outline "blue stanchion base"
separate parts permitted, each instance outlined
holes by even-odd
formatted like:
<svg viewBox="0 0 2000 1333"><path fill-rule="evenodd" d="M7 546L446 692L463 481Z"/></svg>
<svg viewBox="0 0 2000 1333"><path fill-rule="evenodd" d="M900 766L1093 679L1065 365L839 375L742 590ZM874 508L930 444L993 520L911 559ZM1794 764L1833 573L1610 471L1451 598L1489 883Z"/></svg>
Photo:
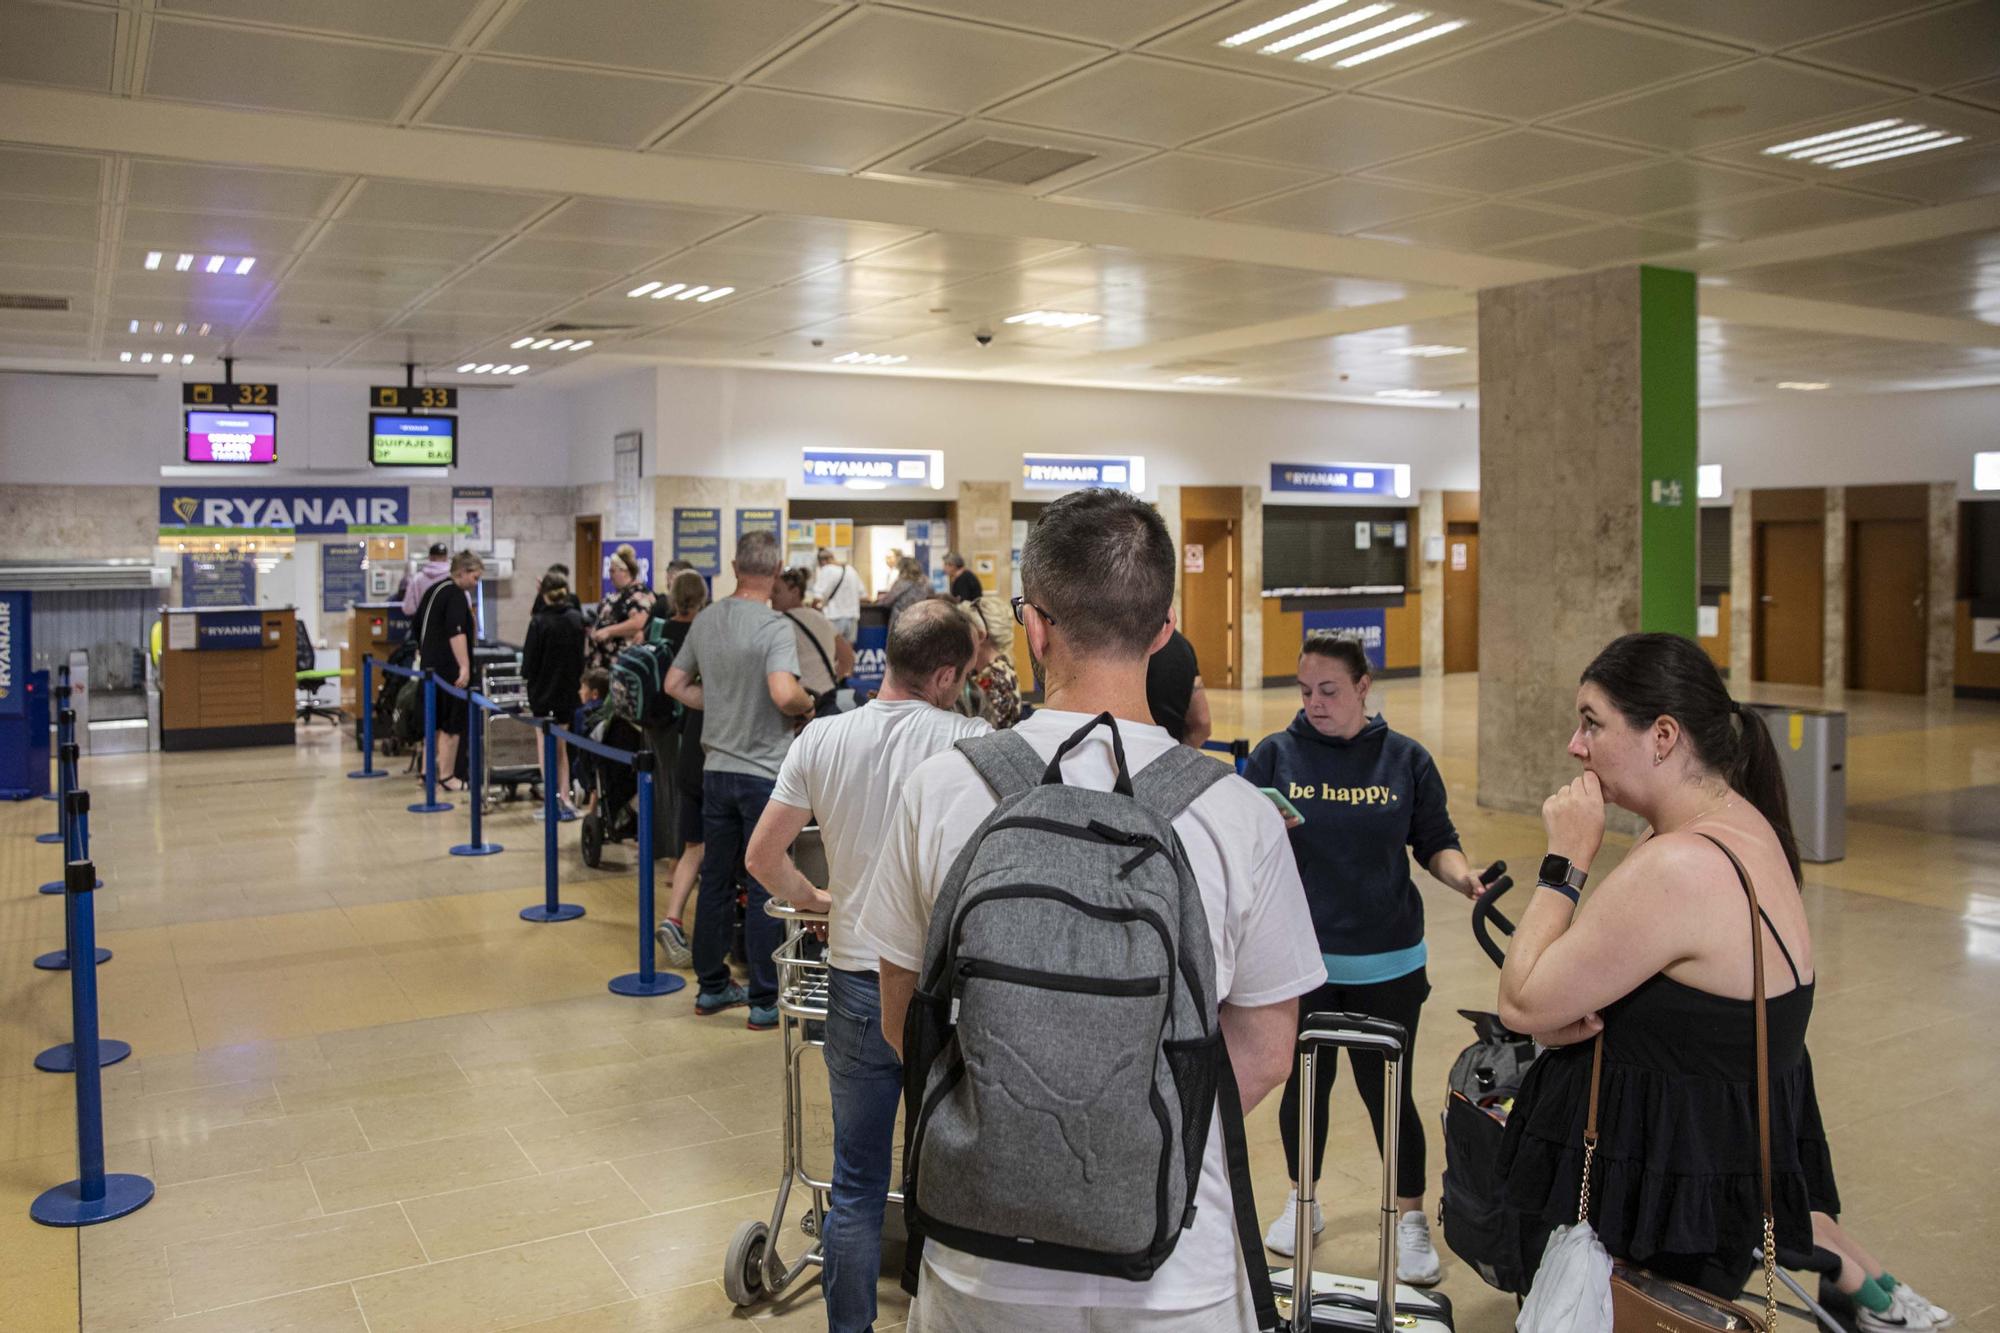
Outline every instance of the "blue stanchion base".
<svg viewBox="0 0 2000 1333"><path fill-rule="evenodd" d="M33 1221L52 1227L82 1227L111 1220L130 1214L151 1201L154 1195L153 1181L137 1174L111 1173L105 1176L103 1198L87 1201L81 1197L81 1180L73 1180L45 1191L31 1204L30 1215Z"/></svg>
<svg viewBox="0 0 2000 1333"><path fill-rule="evenodd" d="M69 969L68 951L64 949L49 952L39 956L34 961L34 966L39 969L57 971ZM111 950L99 946L96 950L96 960L99 965L106 963L113 957Z"/></svg>
<svg viewBox="0 0 2000 1333"><path fill-rule="evenodd" d="M475 857L493 855L503 851L504 847L500 844L488 842L479 844L462 844L451 847L449 851L452 856Z"/></svg>
<svg viewBox="0 0 2000 1333"><path fill-rule="evenodd" d="M66 891L66 885L61 881L50 881L39 886L38 892L44 895L60 895ZM102 888L104 884L101 877L94 882L94 888Z"/></svg>
<svg viewBox="0 0 2000 1333"><path fill-rule="evenodd" d="M585 915L585 908L579 903L559 903L552 909L545 904L539 904L523 910L518 914L522 920L535 923L554 923L576 919Z"/></svg>
<svg viewBox="0 0 2000 1333"><path fill-rule="evenodd" d="M410 804L406 807L409 812L416 813L440 813L449 811L454 808L451 803L440 801L436 802L419 802Z"/></svg>
<svg viewBox="0 0 2000 1333"><path fill-rule="evenodd" d="M47 845L58 844L64 841L63 834L59 831L39 833L35 835L35 841L39 844Z"/></svg>
<svg viewBox="0 0 2000 1333"><path fill-rule="evenodd" d="M346 776L350 779L368 779L385 778L391 775L385 770L367 771L350 771Z"/></svg>
<svg viewBox="0 0 2000 1333"><path fill-rule="evenodd" d="M684 989L687 983L681 976L668 972L659 972L649 983L638 973L626 974L612 979L608 984L608 988L612 993L629 996L657 996L671 994Z"/></svg>
<svg viewBox="0 0 2000 1333"><path fill-rule="evenodd" d="M60 801L60 795L56 792L46 792L41 795L40 799L48 801Z"/></svg>
<svg viewBox="0 0 2000 1333"><path fill-rule="evenodd" d="M75 1072L75 1056L73 1044L65 1042L45 1050L34 1059L35 1067L46 1072ZM128 1043L112 1039L100 1039L100 1066L110 1066L129 1057L132 1049Z"/></svg>

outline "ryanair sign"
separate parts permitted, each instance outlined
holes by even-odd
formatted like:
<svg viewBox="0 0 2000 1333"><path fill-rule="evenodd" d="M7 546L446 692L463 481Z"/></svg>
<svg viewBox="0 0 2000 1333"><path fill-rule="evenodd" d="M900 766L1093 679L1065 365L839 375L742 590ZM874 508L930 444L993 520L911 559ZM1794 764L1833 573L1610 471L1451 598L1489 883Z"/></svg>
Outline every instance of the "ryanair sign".
<svg viewBox="0 0 2000 1333"><path fill-rule="evenodd" d="M1027 454L1022 458L1023 487L1032 490L1072 490L1094 488L1110 489L1137 494L1145 490L1145 458L1138 456L1083 456L1059 454Z"/></svg>
<svg viewBox="0 0 2000 1333"><path fill-rule="evenodd" d="M883 450L840 450L808 448L802 451L803 482L808 485L831 485L857 490L877 490L892 487L913 487L937 490L943 487L942 451L932 450L903 451Z"/></svg>
<svg viewBox="0 0 2000 1333"><path fill-rule="evenodd" d="M393 529L409 523L408 487L377 486L351 487L301 487L212 487L160 488L160 525L164 536L176 528L248 532L288 530L299 535L343 534L356 529Z"/></svg>
<svg viewBox="0 0 2000 1333"><path fill-rule="evenodd" d="M25 710L22 684L28 665L27 637L30 600L26 591L0 592L0 716L22 716Z"/></svg>

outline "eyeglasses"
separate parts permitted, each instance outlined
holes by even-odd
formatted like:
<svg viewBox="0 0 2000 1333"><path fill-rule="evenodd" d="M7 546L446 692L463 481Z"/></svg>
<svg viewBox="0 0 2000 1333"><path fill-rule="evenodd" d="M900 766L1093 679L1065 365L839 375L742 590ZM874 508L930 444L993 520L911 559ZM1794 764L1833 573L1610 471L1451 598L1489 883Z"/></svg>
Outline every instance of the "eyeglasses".
<svg viewBox="0 0 2000 1333"><path fill-rule="evenodd" d="M1017 595L1009 599L1015 623L1026 627L1023 612L1024 607L1032 607L1048 626L1054 626L1058 623L1042 608L1027 601L1025 597Z"/></svg>

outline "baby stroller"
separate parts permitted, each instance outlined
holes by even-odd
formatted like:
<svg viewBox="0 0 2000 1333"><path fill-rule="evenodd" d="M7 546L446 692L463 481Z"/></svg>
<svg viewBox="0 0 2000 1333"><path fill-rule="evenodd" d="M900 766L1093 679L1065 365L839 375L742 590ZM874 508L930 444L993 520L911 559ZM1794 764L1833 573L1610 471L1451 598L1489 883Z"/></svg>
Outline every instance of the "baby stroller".
<svg viewBox="0 0 2000 1333"><path fill-rule="evenodd" d="M1462 1009L1458 1012L1474 1025L1476 1041L1460 1053L1451 1070L1443 1119L1445 1156L1440 1218L1447 1246L1490 1285L1521 1297L1527 1293L1532 1275L1523 1269L1520 1220L1503 1206L1505 1184L1497 1164L1508 1112L1540 1050L1531 1037L1510 1031L1495 1013ZM1800 1305L1781 1302L1778 1308L1833 1333L1855 1333L1854 1305L1833 1283L1840 1268L1840 1257L1820 1247L1804 1254L1779 1247L1779 1279ZM1497 911L1497 902L1513 885L1512 879L1501 874L1474 905L1471 924L1476 941L1497 967L1505 964L1506 950L1490 936L1494 927L1511 937L1514 924ZM1816 1300L1791 1273L1816 1273L1819 1278Z"/></svg>
<svg viewBox="0 0 2000 1333"><path fill-rule="evenodd" d="M577 761L579 783L592 795L591 808L580 821L581 855L586 865L595 869L602 864L604 846L637 837L638 826L636 805L637 777L631 768L590 755L581 755ZM605 745L634 752L644 748L645 738L639 727L628 721L605 714L603 724L590 733Z"/></svg>

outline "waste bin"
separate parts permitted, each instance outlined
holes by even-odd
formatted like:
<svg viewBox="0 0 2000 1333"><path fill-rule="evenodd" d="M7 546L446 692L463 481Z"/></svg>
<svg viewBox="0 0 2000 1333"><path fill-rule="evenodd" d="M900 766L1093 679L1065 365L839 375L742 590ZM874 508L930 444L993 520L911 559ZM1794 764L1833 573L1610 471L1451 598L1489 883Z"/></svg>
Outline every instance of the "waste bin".
<svg viewBox="0 0 2000 1333"><path fill-rule="evenodd" d="M1843 860L1845 844L1845 756L1848 717L1843 711L1763 705L1746 705L1760 715L1770 732L1785 780L1794 835L1801 861L1821 863Z"/></svg>

